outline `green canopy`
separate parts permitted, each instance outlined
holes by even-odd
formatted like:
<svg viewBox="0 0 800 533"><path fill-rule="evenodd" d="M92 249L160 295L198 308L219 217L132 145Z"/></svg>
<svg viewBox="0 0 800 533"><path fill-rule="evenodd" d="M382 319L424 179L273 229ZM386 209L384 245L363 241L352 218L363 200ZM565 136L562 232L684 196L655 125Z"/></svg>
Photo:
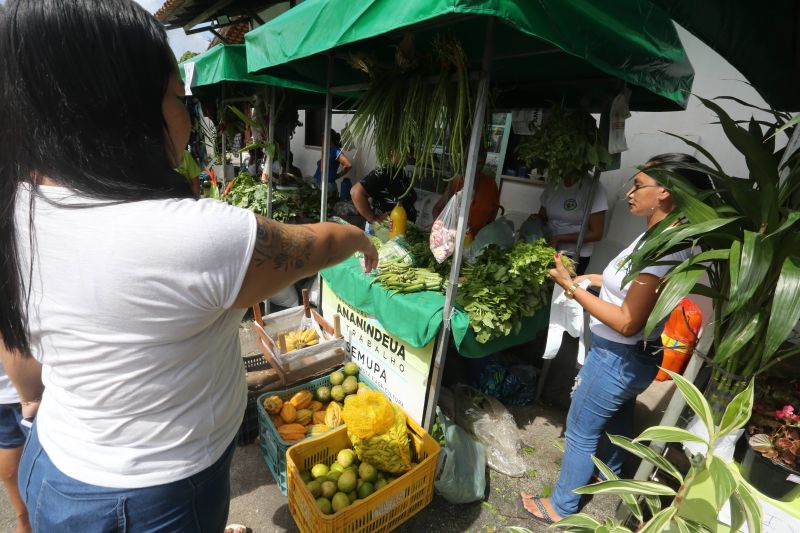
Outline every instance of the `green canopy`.
<svg viewBox="0 0 800 533"><path fill-rule="evenodd" d="M227 97L252 94L256 87L268 85L322 94L327 90L322 86L300 81L292 81L278 78L273 76L260 74L252 74L248 73L245 45L241 44L224 45L219 44L207 51L185 61L179 65L180 77L185 81L185 64L194 63L194 73L192 83L192 92L200 97L207 96L219 96L224 82ZM320 101L320 97L315 97Z"/></svg>
<svg viewBox="0 0 800 533"><path fill-rule="evenodd" d="M769 104L780 111L800 111L800 47L800 3L795 0L772 0L768 2L752 0L651 0L662 8L670 17L715 50L741 72Z"/></svg>
<svg viewBox="0 0 800 533"><path fill-rule="evenodd" d="M685 108L694 73L670 19L648 0L536 0L308 0L245 35L249 70L307 83L324 84L327 76L327 52L334 53L333 86L343 86L367 82L366 75L351 66L348 60L353 52L371 53L379 63L393 64L396 47L408 32L415 33L417 50L426 47L436 33L447 32L459 38L474 69L479 68L488 16L495 17L500 24L496 27L492 63L492 82L499 87L495 108L526 107L562 100L596 110L610 97L618 93L624 81L632 91L630 107L635 110L672 110Z"/></svg>

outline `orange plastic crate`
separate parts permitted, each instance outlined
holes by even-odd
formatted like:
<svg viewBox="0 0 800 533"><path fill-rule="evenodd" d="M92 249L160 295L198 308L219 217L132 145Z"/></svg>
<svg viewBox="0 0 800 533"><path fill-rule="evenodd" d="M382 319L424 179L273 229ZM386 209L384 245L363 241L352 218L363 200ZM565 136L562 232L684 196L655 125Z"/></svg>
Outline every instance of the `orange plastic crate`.
<svg viewBox="0 0 800 533"><path fill-rule="evenodd" d="M317 463L332 464L339 451L352 446L344 426L324 435L301 442L289 448L287 452L288 496L289 509L300 531L310 533L334 533L387 532L393 530L425 507L433 499L435 474L440 450L440 445L406 414L411 446L418 462L411 470L368 497L358 501L335 514L325 516L318 508L316 502L300 476L300 471L308 471Z"/></svg>

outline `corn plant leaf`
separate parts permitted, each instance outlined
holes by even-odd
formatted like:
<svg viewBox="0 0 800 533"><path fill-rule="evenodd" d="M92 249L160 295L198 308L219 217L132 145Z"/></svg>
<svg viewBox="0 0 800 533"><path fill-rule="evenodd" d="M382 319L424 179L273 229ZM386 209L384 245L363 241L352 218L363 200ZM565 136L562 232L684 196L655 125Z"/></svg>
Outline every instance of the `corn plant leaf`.
<svg viewBox="0 0 800 533"><path fill-rule="evenodd" d="M671 506L664 509L652 517L643 528L639 530L639 533L661 533L671 520L677 511L676 507Z"/></svg>
<svg viewBox="0 0 800 533"><path fill-rule="evenodd" d="M726 408L720 423L718 434L722 436L738 429L746 424L752 413L754 398L754 382L752 379L746 388L734 397L730 404Z"/></svg>
<svg viewBox="0 0 800 533"><path fill-rule="evenodd" d="M712 412L708 403L699 389L692 383L681 375L669 370L665 370L673 380L689 406L704 424L709 435L713 435L715 428Z"/></svg>
<svg viewBox="0 0 800 533"><path fill-rule="evenodd" d="M666 131L660 130L662 133L678 139L682 141L689 146L695 149L709 160L716 168L719 173L723 173L724 172L721 166L709 151L699 144L694 142L679 135Z"/></svg>
<svg viewBox="0 0 800 533"><path fill-rule="evenodd" d="M788 215L782 224L774 231L767 236L767 238L772 238L778 236L784 232L789 229L800 220L800 211L791 211Z"/></svg>
<svg viewBox="0 0 800 533"><path fill-rule="evenodd" d="M715 249L702 252L687 259L670 271L668 275L672 275L677 274L695 265L701 264L713 261L718 261L727 260L730 255L730 250L726 249Z"/></svg>
<svg viewBox="0 0 800 533"><path fill-rule="evenodd" d="M800 123L800 115L797 115L787 122L780 127L776 129L772 136L774 137L786 130Z"/></svg>
<svg viewBox="0 0 800 533"><path fill-rule="evenodd" d="M777 188L779 181L777 163L773 155L763 143L760 137L755 137L746 130L736 125L727 113L716 103L707 99L699 98L704 105L717 114L724 131L729 140L734 146L745 158L751 177L759 186L758 194L754 198L754 203L760 204L762 218L762 222L771 226L777 217L774 208L778 200Z"/></svg>
<svg viewBox="0 0 800 533"><path fill-rule="evenodd" d="M643 521L643 514L635 496L628 494L621 494L621 498L630 510L633 515L641 522ZM619 478L606 464L593 455L592 460L600 473L609 481L618 480Z"/></svg>
<svg viewBox="0 0 800 533"><path fill-rule="evenodd" d="M731 496L731 500L736 501L746 521L749 533L762 533L762 510L759 501L746 485L742 483L738 486L736 491Z"/></svg>
<svg viewBox="0 0 800 533"><path fill-rule="evenodd" d="M718 513L722 507L728 500L737 487L738 483L735 477L731 472L729 467L723 460L716 456L712 456L709 470L715 491L715 509Z"/></svg>
<svg viewBox="0 0 800 533"><path fill-rule="evenodd" d="M614 480L612 481L605 481L577 488L572 491L577 494L615 494L619 495L626 494L636 495L671 496L675 496L675 491L665 485L649 481L627 480Z"/></svg>
<svg viewBox="0 0 800 533"><path fill-rule="evenodd" d="M691 223L698 223L717 218L717 214L713 207L712 207L698 198L698 191L692 187L687 187L681 179L676 179L673 172L655 168L647 171L648 175L660 183L669 190L677 205L677 210L686 216Z"/></svg>
<svg viewBox="0 0 800 533"><path fill-rule="evenodd" d="M725 335L717 348L714 360L718 363L722 363L730 358L737 353L749 343L763 327L763 314L759 312L752 313L748 308L742 308L731 317L729 318L730 322L727 328L728 333Z"/></svg>
<svg viewBox="0 0 800 533"><path fill-rule="evenodd" d="M745 229L743 243L741 249L741 255L738 267L738 273L735 279L732 275L730 290L731 297L725 310L725 314L729 314L749 302L760 287L771 268L775 247L775 240L767 239L762 235ZM731 263L735 257L732 252Z"/></svg>
<svg viewBox="0 0 800 533"><path fill-rule="evenodd" d="M665 284L662 288L657 301L648 319L643 331L644 338L648 338L653 330L660 322L665 317L677 306L681 299L689 293L704 273L705 269L698 265L677 274L669 276Z"/></svg>
<svg viewBox="0 0 800 533"><path fill-rule="evenodd" d="M776 286L772 302L762 355L762 364L768 361L787 338L800 319L800 257L790 256L784 260Z"/></svg>
<svg viewBox="0 0 800 533"><path fill-rule="evenodd" d="M588 515L583 513L578 513L563 518L556 523L549 527L554 528L562 529L571 528L576 528L575 531L582 530L594 531L597 527L602 526L600 522ZM511 527L507 529L511 532Z"/></svg>
<svg viewBox="0 0 800 533"><path fill-rule="evenodd" d="M607 438L615 445L644 460L649 462L658 468L662 470L683 484L683 477L678 469L669 461L664 457L649 447L635 442L628 438L623 436L609 434Z"/></svg>
<svg viewBox="0 0 800 533"><path fill-rule="evenodd" d="M257 121L248 116L236 107L229 105L228 108L238 118L243 122L252 128L261 128Z"/></svg>
<svg viewBox="0 0 800 533"><path fill-rule="evenodd" d="M695 442L708 445L706 440L686 430L669 426L653 426L646 429L637 437L632 442L650 441L665 442Z"/></svg>

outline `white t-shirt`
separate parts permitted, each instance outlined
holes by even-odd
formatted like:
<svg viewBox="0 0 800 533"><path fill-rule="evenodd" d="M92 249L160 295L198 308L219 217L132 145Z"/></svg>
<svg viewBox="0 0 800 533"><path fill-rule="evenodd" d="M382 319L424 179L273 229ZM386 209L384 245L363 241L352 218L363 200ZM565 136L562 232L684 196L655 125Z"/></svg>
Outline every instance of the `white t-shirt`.
<svg viewBox="0 0 800 533"><path fill-rule="evenodd" d="M34 206L35 245L32 290L28 313L33 356L43 363L42 378L46 388L37 418L40 442L57 468L65 474L86 483L115 488L146 487L184 479L212 465L230 445L241 422L246 403L246 386L237 331L245 310L231 309L248 267L255 242L256 224L253 213L213 200L154 200L111 205L97 200L80 198L61 187L39 187L40 195L63 204L90 204L85 208L55 207L37 195ZM25 274L30 260L28 215L29 187L19 188L16 213L17 241Z"/></svg>
<svg viewBox="0 0 800 533"><path fill-rule="evenodd" d="M8 376L5 372L1 360L0 363L0 404L14 404L19 403L20 400L16 389Z"/></svg>
<svg viewBox="0 0 800 533"><path fill-rule="evenodd" d="M600 291L600 299L618 306L621 306L633 281L622 287L622 281L629 271L625 264L625 260L633 251L636 245L640 241L644 234L643 232L626 248L610 261L604 270L602 276L603 285ZM635 344L644 339L641 331L630 337L625 337L592 316L590 320L590 328L592 332L605 339L623 344ZM673 265L658 265L645 268L640 272L663 278L671 269ZM689 258L691 253L688 249L668 255L662 261L683 261Z"/></svg>
<svg viewBox="0 0 800 533"><path fill-rule="evenodd" d="M588 180L583 180L569 187L562 183L558 187L548 184L541 196L540 200L547 213L547 231L550 236L580 232L582 222L586 204L589 196L590 184ZM592 214L608 210L607 197L605 188L598 182L592 201L591 212ZM593 251L594 243L590 242L584 242L581 249L581 257L590 257ZM559 249L568 252L574 252L576 248L576 243L566 242L559 244Z"/></svg>

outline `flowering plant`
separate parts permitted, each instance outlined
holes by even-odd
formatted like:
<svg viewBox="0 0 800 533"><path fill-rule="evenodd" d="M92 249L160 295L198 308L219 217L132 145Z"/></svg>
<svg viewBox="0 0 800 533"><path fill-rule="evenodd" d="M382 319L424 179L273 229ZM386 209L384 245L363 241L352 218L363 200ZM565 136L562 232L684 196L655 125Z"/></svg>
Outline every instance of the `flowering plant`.
<svg viewBox="0 0 800 533"><path fill-rule="evenodd" d="M761 433L750 436L749 443L753 450L777 463L785 465L793 470L797 471L800 466L800 415L796 414L793 405L785 405L783 409L775 411L775 416L781 425L770 434Z"/></svg>

